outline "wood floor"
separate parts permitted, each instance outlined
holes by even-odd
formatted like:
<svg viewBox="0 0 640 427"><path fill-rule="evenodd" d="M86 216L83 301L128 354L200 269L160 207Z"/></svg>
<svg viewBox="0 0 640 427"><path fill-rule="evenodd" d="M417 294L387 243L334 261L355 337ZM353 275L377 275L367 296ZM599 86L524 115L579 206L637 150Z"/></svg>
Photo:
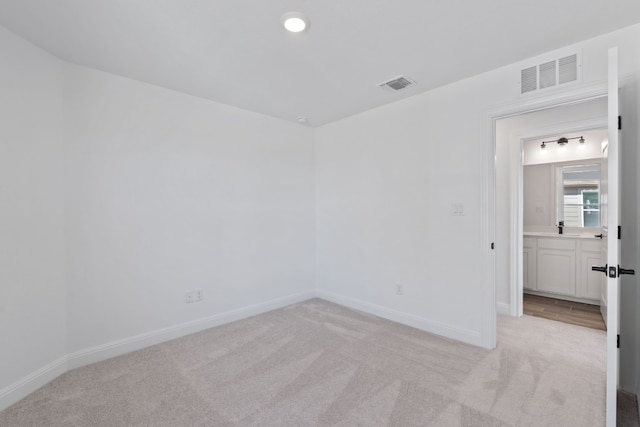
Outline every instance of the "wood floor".
<svg viewBox="0 0 640 427"><path fill-rule="evenodd" d="M607 330L601 315L599 306L594 305L532 295L525 293L523 297L523 310L524 314L577 325L600 330Z"/></svg>

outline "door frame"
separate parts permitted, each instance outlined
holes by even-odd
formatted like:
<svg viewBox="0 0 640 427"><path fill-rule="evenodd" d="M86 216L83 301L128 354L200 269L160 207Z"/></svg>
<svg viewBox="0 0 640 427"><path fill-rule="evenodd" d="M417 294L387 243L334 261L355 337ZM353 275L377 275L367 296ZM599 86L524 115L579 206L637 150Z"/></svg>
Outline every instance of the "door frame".
<svg viewBox="0 0 640 427"><path fill-rule="evenodd" d="M481 216L482 244L484 249L482 258L484 269L483 273L485 285L485 289L483 305L484 309L481 342L483 347L491 349L495 348L497 344L497 326L496 275L496 263L497 259L494 248L496 225L495 221L496 213L495 197L496 191L496 122L501 119L560 106L574 104L606 96L608 92L607 82L603 81L590 84L585 84L578 88L572 89L566 89L540 97L530 97L524 96L519 100L501 105L484 113L485 130L484 159L482 166L481 192L482 196Z"/></svg>

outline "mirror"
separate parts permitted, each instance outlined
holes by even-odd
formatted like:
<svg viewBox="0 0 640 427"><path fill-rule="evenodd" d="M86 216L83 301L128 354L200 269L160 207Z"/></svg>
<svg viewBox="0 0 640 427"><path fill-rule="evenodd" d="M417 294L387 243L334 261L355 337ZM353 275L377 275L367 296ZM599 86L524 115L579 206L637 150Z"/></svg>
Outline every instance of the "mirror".
<svg viewBox="0 0 640 427"><path fill-rule="evenodd" d="M556 182L557 221L564 221L565 227L600 227L600 164L590 164L589 165L567 166L557 167Z"/></svg>

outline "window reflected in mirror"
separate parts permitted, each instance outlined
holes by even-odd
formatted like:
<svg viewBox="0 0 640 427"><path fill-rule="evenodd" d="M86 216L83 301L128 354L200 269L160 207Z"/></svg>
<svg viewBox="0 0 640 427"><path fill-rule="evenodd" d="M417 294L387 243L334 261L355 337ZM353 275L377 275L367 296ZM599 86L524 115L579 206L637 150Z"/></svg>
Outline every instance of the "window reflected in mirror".
<svg viewBox="0 0 640 427"><path fill-rule="evenodd" d="M564 221L565 227L600 227L600 164L591 164L593 165L569 166L558 168L559 179L558 194L558 221Z"/></svg>

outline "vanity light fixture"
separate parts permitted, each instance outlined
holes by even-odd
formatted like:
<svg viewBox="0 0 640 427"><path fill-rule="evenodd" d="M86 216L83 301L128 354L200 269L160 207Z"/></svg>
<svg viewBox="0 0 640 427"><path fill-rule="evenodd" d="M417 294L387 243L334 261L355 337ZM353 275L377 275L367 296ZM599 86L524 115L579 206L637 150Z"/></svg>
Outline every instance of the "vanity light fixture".
<svg viewBox="0 0 640 427"><path fill-rule="evenodd" d="M562 147L566 145L570 140L579 139L580 144L584 144L585 140L583 136L579 136L581 137L574 137L570 138L562 137L556 140L547 141L543 141L541 144L542 149L546 148L546 144L555 142L560 146Z"/></svg>
<svg viewBox="0 0 640 427"><path fill-rule="evenodd" d="M281 21L284 26L286 30L296 33L302 32L308 29L310 25L310 21L303 13L299 12L287 12L282 16Z"/></svg>

